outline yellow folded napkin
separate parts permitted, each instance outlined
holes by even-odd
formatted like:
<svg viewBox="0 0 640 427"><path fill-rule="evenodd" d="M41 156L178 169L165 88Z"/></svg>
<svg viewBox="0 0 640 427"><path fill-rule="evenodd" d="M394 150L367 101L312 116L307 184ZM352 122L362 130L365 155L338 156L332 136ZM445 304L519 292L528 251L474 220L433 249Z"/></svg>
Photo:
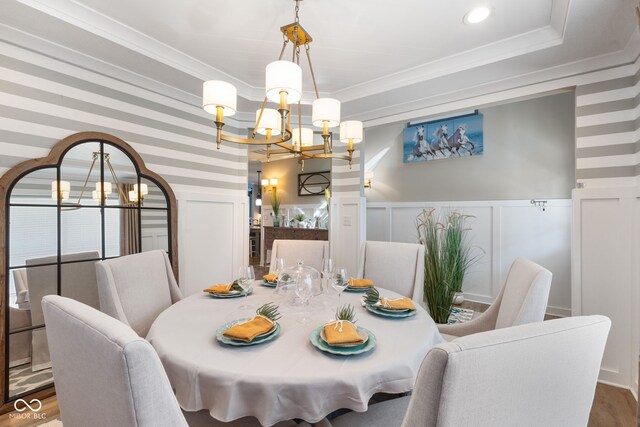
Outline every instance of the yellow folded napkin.
<svg viewBox="0 0 640 427"><path fill-rule="evenodd" d="M236 324L223 333L224 336L232 339L250 342L258 336L268 332L274 327L274 323L268 318L259 315L246 322Z"/></svg>
<svg viewBox="0 0 640 427"><path fill-rule="evenodd" d="M357 327L352 323L348 321L341 321L339 320L330 322L324 325L324 332L326 340L329 345L342 344L363 343L364 341L357 331Z"/></svg>
<svg viewBox="0 0 640 427"><path fill-rule="evenodd" d="M412 300L406 297L390 299L384 297L380 299L381 307L388 309L399 310L415 310L416 308Z"/></svg>
<svg viewBox="0 0 640 427"><path fill-rule="evenodd" d="M359 288L372 287L374 283L373 280L367 279L358 279L350 278L349 281L349 286L355 288Z"/></svg>
<svg viewBox="0 0 640 427"><path fill-rule="evenodd" d="M263 280L264 279L269 282L275 282L277 279L277 275L275 274L267 274L263 276Z"/></svg>
<svg viewBox="0 0 640 427"><path fill-rule="evenodd" d="M229 284L219 284L213 285L203 290L204 292L220 294L228 294L231 290L233 284L231 283L227 283Z"/></svg>

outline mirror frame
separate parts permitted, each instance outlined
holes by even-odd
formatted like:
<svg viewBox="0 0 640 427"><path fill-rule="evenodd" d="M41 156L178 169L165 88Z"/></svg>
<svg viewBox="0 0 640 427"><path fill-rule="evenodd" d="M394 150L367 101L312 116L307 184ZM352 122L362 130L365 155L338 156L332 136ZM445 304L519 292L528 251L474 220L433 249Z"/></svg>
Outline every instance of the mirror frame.
<svg viewBox="0 0 640 427"><path fill-rule="evenodd" d="M48 167L59 167L66 153L75 146L87 142L102 142L116 147L123 151L129 157L136 168L140 178L148 179L156 184L163 192L167 200L167 209L169 232L169 254L173 272L177 281L179 277L178 262L177 218L177 205L175 195L168 183L159 175L148 169L140 155L125 141L112 135L100 132L81 132L69 136L56 143L47 156L42 158L27 160L13 167L0 177L0 330L0 415L14 410L13 402L16 398L10 398L6 393L5 387L8 373L5 369L8 346L5 338L8 319L8 314L6 297L8 284L6 274L8 262L8 253L9 237L7 231L7 213L10 202L9 198L14 186L21 178L34 171ZM43 399L55 394L55 387L53 383L48 388L36 390L32 393L15 397L31 399Z"/></svg>

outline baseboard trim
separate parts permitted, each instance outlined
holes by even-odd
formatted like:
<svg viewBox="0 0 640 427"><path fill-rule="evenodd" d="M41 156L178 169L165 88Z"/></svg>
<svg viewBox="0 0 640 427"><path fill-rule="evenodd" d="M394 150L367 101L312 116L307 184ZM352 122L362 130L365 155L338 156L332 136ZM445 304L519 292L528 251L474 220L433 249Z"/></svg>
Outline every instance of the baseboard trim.
<svg viewBox="0 0 640 427"><path fill-rule="evenodd" d="M571 317L571 309L562 307L552 306L547 306L546 314L555 316L560 317ZM472 302L484 304L489 305L493 303L493 298L482 295L469 293L464 293L465 299Z"/></svg>

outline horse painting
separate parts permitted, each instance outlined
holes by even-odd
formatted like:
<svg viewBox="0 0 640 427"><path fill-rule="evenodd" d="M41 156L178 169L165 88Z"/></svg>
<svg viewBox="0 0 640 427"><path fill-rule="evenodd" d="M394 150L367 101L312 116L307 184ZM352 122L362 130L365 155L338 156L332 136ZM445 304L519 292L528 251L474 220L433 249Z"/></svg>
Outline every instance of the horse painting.
<svg viewBox="0 0 640 427"><path fill-rule="evenodd" d="M475 156L483 153L483 119L482 114L476 114L441 120L409 126L404 130L403 147L404 154L403 158L405 163L458 157L466 157Z"/></svg>

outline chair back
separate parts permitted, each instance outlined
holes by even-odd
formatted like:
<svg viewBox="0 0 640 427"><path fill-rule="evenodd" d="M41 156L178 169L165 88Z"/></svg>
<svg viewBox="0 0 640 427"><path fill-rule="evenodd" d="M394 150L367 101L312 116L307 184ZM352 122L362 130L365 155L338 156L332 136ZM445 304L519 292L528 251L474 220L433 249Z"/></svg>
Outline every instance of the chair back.
<svg viewBox="0 0 640 427"><path fill-rule="evenodd" d="M99 303L94 262L101 257L97 251L89 251L85 252L62 254L60 267L61 287L62 295L79 301L95 308L99 308ZM29 292L31 322L33 326L44 324L44 318L41 303L43 296L51 294L57 294L58 256L54 255L45 257L28 259L26 261L27 280ZM34 329L32 333L32 371L37 371L51 367L45 329Z"/></svg>
<svg viewBox="0 0 640 427"><path fill-rule="evenodd" d="M374 281L374 285L394 291L402 295L413 299L420 304L423 304L424 261L424 246L419 244L377 241L367 241L363 243L357 278L369 278Z"/></svg>
<svg viewBox="0 0 640 427"><path fill-rule="evenodd" d="M130 427L187 426L162 365L152 346L145 340L141 338L129 327L111 317L75 300L54 295L43 297L42 304L45 318L58 402L64 427L97 427L126 426Z"/></svg>
<svg viewBox="0 0 640 427"><path fill-rule="evenodd" d="M583 316L533 323L466 336L433 347L423 361L402 426L513 426L517 425L538 426L587 426L605 344L611 323L605 316Z"/></svg>
<svg viewBox="0 0 640 427"><path fill-rule="evenodd" d="M509 327L527 323L544 321L552 278L552 273L543 267L527 259L520 257L513 261L504 286L497 299L499 306L495 328Z"/></svg>
<svg viewBox="0 0 640 427"><path fill-rule="evenodd" d="M304 265L312 267L320 271L322 270L322 262L324 258L329 256L329 248L328 241L314 240L274 240L271 254L270 275L275 273L276 258L284 258L284 267L294 266L300 261L304 261Z"/></svg>
<svg viewBox="0 0 640 427"><path fill-rule="evenodd" d="M101 311L127 324L141 337L145 337L153 322L159 314L174 303L183 298L175 280L167 254L161 250L154 250L107 260L96 263L96 269Z"/></svg>

